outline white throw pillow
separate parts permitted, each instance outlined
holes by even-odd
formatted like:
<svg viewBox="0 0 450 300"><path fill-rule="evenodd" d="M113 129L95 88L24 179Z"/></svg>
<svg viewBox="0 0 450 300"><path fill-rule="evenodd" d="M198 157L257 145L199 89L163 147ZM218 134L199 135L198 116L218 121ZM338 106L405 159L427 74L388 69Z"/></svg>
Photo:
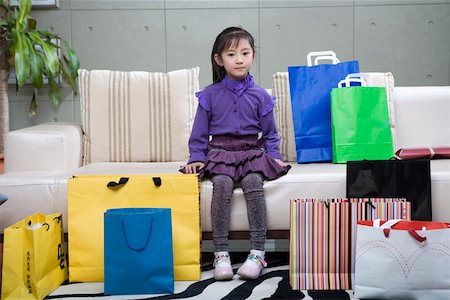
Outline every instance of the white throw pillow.
<svg viewBox="0 0 450 300"><path fill-rule="evenodd" d="M199 67L179 70L166 73L134 71L129 72L100 70L79 70L79 78L82 128L84 132L84 152L83 165L98 162L151 162L186 161L189 156L187 145L194 117L197 104L195 93L199 90Z"/></svg>

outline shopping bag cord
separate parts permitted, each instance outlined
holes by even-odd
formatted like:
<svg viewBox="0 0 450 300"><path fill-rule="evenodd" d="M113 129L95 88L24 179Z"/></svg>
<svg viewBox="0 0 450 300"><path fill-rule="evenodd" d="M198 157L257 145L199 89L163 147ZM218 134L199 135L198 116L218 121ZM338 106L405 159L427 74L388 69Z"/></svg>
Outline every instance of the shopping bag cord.
<svg viewBox="0 0 450 300"><path fill-rule="evenodd" d="M366 205L370 205L370 206L374 211L376 208L376 206L371 202L373 201L368 200L366 203Z"/></svg>
<svg viewBox="0 0 450 300"><path fill-rule="evenodd" d="M129 178L127 177L121 177L119 180L119 182L116 182L112 181L108 182L107 187L111 188L115 187L119 187L122 186L128 182Z"/></svg>
<svg viewBox="0 0 450 300"><path fill-rule="evenodd" d="M427 239L426 235L425 237L420 236L415 230L409 229L408 228L408 233L419 242L423 242Z"/></svg>

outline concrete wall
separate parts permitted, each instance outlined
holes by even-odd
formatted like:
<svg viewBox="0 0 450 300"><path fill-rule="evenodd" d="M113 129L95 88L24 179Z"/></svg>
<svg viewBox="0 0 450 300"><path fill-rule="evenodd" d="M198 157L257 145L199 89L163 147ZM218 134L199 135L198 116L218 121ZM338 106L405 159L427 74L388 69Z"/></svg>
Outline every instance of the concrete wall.
<svg viewBox="0 0 450 300"><path fill-rule="evenodd" d="M60 0L60 8L33 10L32 14L37 18L39 28L57 33L70 43L79 56L82 68L90 69L166 71L195 66L200 66L200 84L202 88L211 82L210 51L216 35L226 27L240 25L253 34L257 44L257 56L252 72L257 82L267 88L271 88L271 75L278 71L287 71L288 65L306 65L306 54L311 51L334 50L341 61L358 59L362 71L391 71L394 75L397 86L432 85L450 85L450 0L307 0L289 1L251 0L235 1L203 0L193 1L169 0ZM16 95L12 84L10 94L11 130L44 122L80 120L79 99L66 87L63 92L64 99L58 109L50 107L44 89L39 95L37 116L29 119L27 112L31 96L29 89L24 88Z"/></svg>

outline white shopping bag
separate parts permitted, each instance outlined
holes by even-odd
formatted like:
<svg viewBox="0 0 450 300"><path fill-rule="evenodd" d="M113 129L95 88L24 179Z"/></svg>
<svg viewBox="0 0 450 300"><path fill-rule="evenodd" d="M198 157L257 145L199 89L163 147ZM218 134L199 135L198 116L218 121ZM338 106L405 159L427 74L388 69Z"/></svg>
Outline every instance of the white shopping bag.
<svg viewBox="0 0 450 300"><path fill-rule="evenodd" d="M355 283L354 290L356 298L397 299L450 299L450 223L444 223L420 221L402 221L398 220L378 221L358 221L356 243L355 276Z"/></svg>

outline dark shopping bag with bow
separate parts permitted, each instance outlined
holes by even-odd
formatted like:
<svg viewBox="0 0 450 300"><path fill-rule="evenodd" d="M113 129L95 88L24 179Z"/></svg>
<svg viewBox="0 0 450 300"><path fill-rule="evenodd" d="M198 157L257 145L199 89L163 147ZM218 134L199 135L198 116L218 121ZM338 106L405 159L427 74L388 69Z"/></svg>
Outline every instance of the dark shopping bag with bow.
<svg viewBox="0 0 450 300"><path fill-rule="evenodd" d="M62 217L61 213L46 215L36 213L4 229L4 238L3 267L2 290L1 299L43 299L61 285L64 281L68 279L68 267L62 223Z"/></svg>
<svg viewBox="0 0 450 300"><path fill-rule="evenodd" d="M108 209L104 215L104 295L149 294L159 294L174 293L174 273L172 239L171 209L167 208L124 208L120 209Z"/></svg>
<svg viewBox="0 0 450 300"><path fill-rule="evenodd" d="M378 160L348 161L347 165L346 194L347 198L363 197L381 197L404 198L411 203L411 220L417 220L432 221L430 160L426 159L421 159L399 160L392 159L390 160Z"/></svg>
<svg viewBox="0 0 450 300"><path fill-rule="evenodd" d="M338 85L339 81L343 79L350 73L359 73L359 65L357 61L340 62L333 51L310 52L307 56L308 66L288 66L290 92L291 98L293 120L297 161L298 163L321 162L329 162L333 160L332 149L331 121L330 102L330 93L332 89ZM318 64L320 60L331 60L332 64ZM311 59L315 56L314 63Z"/></svg>
<svg viewBox="0 0 450 300"><path fill-rule="evenodd" d="M355 275L355 284L354 291L356 299L400 299L433 300L450 299L450 223L418 221L407 221L395 220L383 221L377 220L375 221L359 221L357 227Z"/></svg>

